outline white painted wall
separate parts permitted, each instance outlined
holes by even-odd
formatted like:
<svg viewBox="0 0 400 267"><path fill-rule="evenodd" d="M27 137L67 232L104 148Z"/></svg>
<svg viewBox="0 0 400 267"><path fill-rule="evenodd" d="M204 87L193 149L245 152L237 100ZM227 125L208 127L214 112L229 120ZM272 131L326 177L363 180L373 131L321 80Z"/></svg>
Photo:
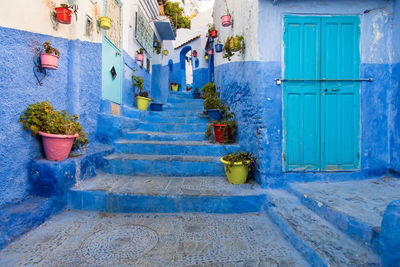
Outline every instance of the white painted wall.
<svg viewBox="0 0 400 267"><path fill-rule="evenodd" d="M79 39L84 41L97 42L102 42L102 35L101 30L97 31L97 24L95 23L92 36L90 37L84 35L85 31L86 15L88 15L95 20L102 16L103 12L103 4L102 0L71 0L67 1L57 0L12 0L14 1L0 0L0 26L37 33L70 39ZM75 20L75 16L72 17L72 21L70 25L59 24L57 29L53 29L53 23L50 17L51 12L61 3L77 4L79 8L78 11L78 21Z"/></svg>
<svg viewBox="0 0 400 267"><path fill-rule="evenodd" d="M246 49L242 55L234 55L230 62L242 61L242 60L251 61L258 59L258 47L257 42L258 38L257 34L258 24L258 0L246 0L246 5L242 1L232 0L215 0L213 12L213 20L217 30L218 30L218 39L223 45L227 38L234 35L243 35L244 37ZM226 15L226 10L225 1L227 4L234 24L230 27L222 27L221 20L221 16ZM229 62L228 60L223 58L223 52L221 53L216 53L214 62L216 66Z"/></svg>

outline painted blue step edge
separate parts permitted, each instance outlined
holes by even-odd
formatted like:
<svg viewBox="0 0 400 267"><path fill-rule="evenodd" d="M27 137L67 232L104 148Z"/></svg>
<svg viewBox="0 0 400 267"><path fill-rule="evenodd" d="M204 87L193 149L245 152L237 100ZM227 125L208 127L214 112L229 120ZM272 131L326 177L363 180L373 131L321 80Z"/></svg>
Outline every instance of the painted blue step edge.
<svg viewBox="0 0 400 267"><path fill-rule="evenodd" d="M328 264L307 244L298 236L296 234L291 228L287 226L283 220L274 212L273 208L273 204L269 201L267 195L267 203L264 208L265 212L269 217L280 229L284 237L295 249L299 251L310 264L314 267L328 267Z"/></svg>
<svg viewBox="0 0 400 267"><path fill-rule="evenodd" d="M141 132L126 132L125 135L124 139L131 140L145 140L166 141L204 141L205 139L205 134L203 133L194 133L196 134L191 133L183 134L179 133L165 134L154 134L154 132L148 132L145 131Z"/></svg>
<svg viewBox="0 0 400 267"><path fill-rule="evenodd" d="M121 138L128 129L133 130L137 129L138 125L142 122L140 120L126 117L122 116L118 116L107 114L99 114L98 118L98 122L96 136L96 140L102 143L107 144L111 144L117 139Z"/></svg>
<svg viewBox="0 0 400 267"><path fill-rule="evenodd" d="M217 162L202 162L180 161L162 161L140 160L114 159L107 160L104 166L104 171L107 173L125 175L138 175L142 176L153 175L176 176L224 176L225 174L223 163Z"/></svg>
<svg viewBox="0 0 400 267"><path fill-rule="evenodd" d="M351 216L341 213L328 207L319 201L305 196L300 192L294 189L289 185L286 190L297 197L304 205L315 213L322 218L326 220L334 225L349 236L369 245L376 251L379 252L379 232L374 228L359 221L355 218Z"/></svg>
<svg viewBox="0 0 400 267"><path fill-rule="evenodd" d="M116 213L120 212L125 213L152 213L150 212L163 213L190 212L207 213L220 213L224 214L231 213L237 213L260 212L266 199L265 195L237 196L162 196L140 195L130 195L108 194L103 191L80 191L70 190L68 196L68 208L87 211L111 212Z"/></svg>
<svg viewBox="0 0 400 267"><path fill-rule="evenodd" d="M41 224L55 212L52 199L48 198L34 197L30 196L23 200L22 202L4 207L0 211L0 249L6 247L7 245L18 237L29 231L35 227Z"/></svg>

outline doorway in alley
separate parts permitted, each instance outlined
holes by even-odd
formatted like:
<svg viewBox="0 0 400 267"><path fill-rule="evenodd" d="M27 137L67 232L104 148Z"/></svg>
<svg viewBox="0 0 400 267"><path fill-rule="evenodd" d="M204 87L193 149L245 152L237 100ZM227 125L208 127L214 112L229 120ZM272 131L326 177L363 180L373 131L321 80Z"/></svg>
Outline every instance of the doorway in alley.
<svg viewBox="0 0 400 267"><path fill-rule="evenodd" d="M360 129L360 101L359 68L360 62L359 43L360 31L359 27L360 21L358 16L284 16L284 79L283 152L284 167L286 171L347 171L359 169Z"/></svg>

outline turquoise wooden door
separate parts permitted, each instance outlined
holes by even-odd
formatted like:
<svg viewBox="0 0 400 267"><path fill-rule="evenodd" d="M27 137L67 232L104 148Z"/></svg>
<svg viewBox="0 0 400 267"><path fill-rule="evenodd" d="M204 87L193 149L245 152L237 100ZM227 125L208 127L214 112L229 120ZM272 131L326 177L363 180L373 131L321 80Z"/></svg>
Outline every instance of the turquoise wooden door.
<svg viewBox="0 0 400 267"><path fill-rule="evenodd" d="M112 22L110 29L106 31L103 30L102 57L102 97L116 103L121 104L122 100L122 77L123 75L122 70L121 33L121 6L119 1L115 0L105 0L104 2L105 12L106 16L111 18Z"/></svg>
<svg viewBox="0 0 400 267"><path fill-rule="evenodd" d="M312 17L286 16L285 21L284 43L285 47L285 67L284 98L284 165L286 171L313 171L317 170L332 171L357 169L359 165L359 83L345 80L359 79L359 17L348 16Z"/></svg>

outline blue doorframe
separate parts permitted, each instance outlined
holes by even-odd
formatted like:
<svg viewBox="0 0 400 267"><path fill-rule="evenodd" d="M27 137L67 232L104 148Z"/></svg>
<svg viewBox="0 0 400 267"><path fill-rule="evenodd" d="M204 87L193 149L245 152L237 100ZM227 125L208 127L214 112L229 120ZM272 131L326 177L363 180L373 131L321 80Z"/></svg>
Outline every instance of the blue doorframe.
<svg viewBox="0 0 400 267"><path fill-rule="evenodd" d="M284 16L284 59L285 65L284 76L288 81L284 82L283 149L284 171L345 171L358 169L360 160L360 86L358 82L337 80L347 80L358 79L360 60L359 49L360 21L358 16ZM328 79L337 81L318 81L321 79Z"/></svg>

